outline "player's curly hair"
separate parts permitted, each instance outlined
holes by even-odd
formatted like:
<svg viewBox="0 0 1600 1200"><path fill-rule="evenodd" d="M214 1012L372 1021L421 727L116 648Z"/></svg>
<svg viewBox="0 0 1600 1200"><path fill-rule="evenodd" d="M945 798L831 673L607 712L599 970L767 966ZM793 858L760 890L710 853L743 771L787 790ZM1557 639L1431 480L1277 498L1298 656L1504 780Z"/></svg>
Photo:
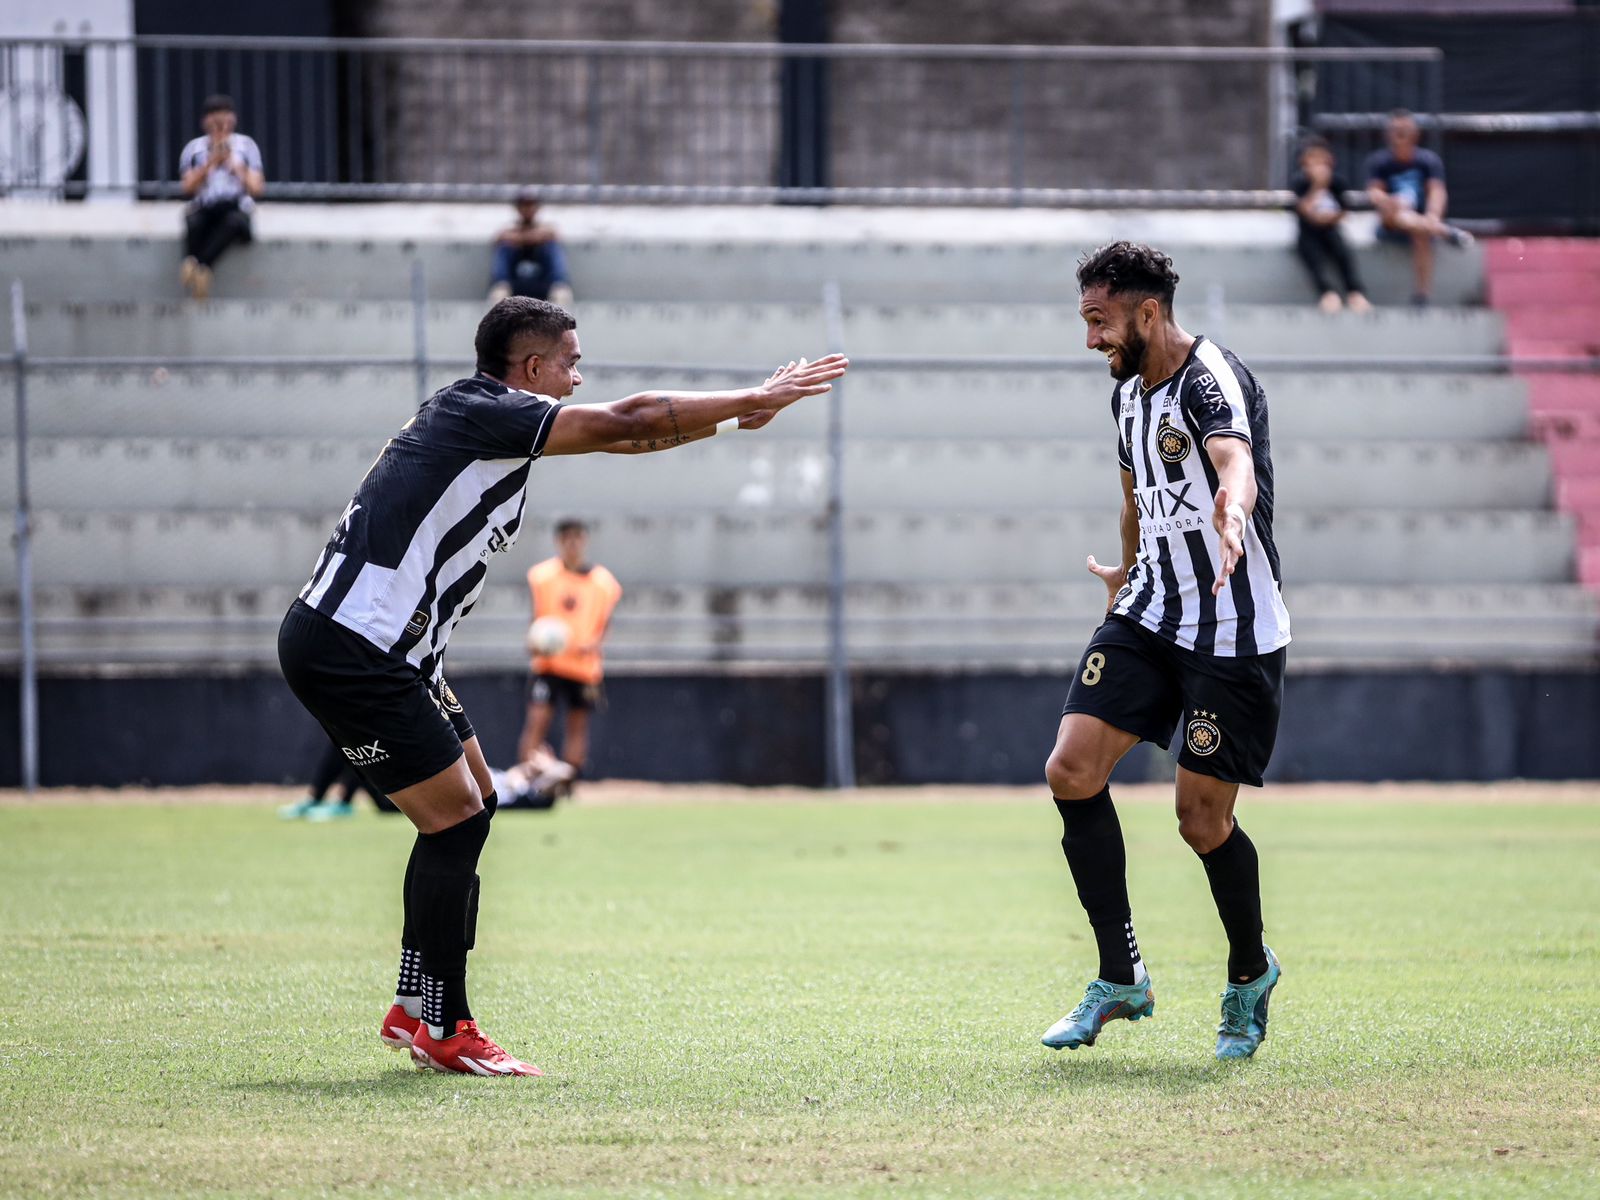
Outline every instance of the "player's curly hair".
<svg viewBox="0 0 1600 1200"><path fill-rule="evenodd" d="M475 336L475 348L478 371L497 377L503 376L507 371L512 347L517 338L528 335L547 342L556 342L566 330L576 329L576 319L563 308L549 302L528 297L511 296L498 302L482 317Z"/></svg>
<svg viewBox="0 0 1600 1200"><path fill-rule="evenodd" d="M1083 256L1078 263L1077 276L1080 292L1094 286L1105 285L1111 295L1126 294L1154 297L1170 309L1179 279L1169 256L1149 246L1123 240L1108 244Z"/></svg>

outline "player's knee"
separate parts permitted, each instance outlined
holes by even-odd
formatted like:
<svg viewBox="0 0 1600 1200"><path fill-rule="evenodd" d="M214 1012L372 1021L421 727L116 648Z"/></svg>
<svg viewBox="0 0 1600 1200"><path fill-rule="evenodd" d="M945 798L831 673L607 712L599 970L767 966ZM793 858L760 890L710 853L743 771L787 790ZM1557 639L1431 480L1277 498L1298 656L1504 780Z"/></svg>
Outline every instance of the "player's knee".
<svg viewBox="0 0 1600 1200"><path fill-rule="evenodd" d="M1064 800L1070 800L1094 797L1105 786L1105 779L1093 764L1059 747L1049 756L1045 765L1045 775L1053 797Z"/></svg>
<svg viewBox="0 0 1600 1200"><path fill-rule="evenodd" d="M1208 853L1225 841L1231 828L1231 817L1198 808L1188 811L1181 811L1178 815L1179 835L1191 849L1200 854Z"/></svg>

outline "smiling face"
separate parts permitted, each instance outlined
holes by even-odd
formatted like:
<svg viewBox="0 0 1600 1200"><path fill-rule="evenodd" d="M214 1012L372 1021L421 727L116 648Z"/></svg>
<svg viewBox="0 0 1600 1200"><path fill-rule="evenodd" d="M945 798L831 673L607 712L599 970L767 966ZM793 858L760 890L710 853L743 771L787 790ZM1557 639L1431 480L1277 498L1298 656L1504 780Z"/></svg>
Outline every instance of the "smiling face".
<svg viewBox="0 0 1600 1200"><path fill-rule="evenodd" d="M1141 372L1148 347L1148 334L1160 316L1161 306L1154 298L1112 293L1105 284L1097 284L1084 289L1080 299L1080 314L1086 323L1086 344L1089 349L1105 354L1111 376L1120 383Z"/></svg>

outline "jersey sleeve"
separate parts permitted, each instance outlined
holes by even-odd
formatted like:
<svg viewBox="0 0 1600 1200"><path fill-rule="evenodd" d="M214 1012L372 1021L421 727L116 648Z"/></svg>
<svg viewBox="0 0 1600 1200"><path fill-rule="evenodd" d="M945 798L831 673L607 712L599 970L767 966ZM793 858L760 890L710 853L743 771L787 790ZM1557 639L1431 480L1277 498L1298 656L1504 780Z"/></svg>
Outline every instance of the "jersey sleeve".
<svg viewBox="0 0 1600 1200"><path fill-rule="evenodd" d="M496 402L491 417L479 426L485 441L485 453L491 457L522 457L537 458L542 454L561 404L547 397L511 391Z"/></svg>
<svg viewBox="0 0 1600 1200"><path fill-rule="evenodd" d="M201 165L207 160L208 156L204 139L195 139L186 144L180 153L179 168L180 177L192 169Z"/></svg>
<svg viewBox="0 0 1600 1200"><path fill-rule="evenodd" d="M1427 149L1419 149L1417 153L1417 161L1424 171L1425 182L1435 180L1445 182L1445 171L1442 158L1435 152Z"/></svg>
<svg viewBox="0 0 1600 1200"><path fill-rule="evenodd" d="M1389 160L1388 151L1378 150L1369 155L1365 161L1363 169L1363 175L1366 187L1375 182L1382 183L1387 189L1388 183L1388 164Z"/></svg>
<svg viewBox="0 0 1600 1200"><path fill-rule="evenodd" d="M1236 436L1250 443L1252 436L1247 401L1240 381L1234 372L1225 366L1219 373L1208 368L1199 370L1186 381L1180 403L1189 421L1198 432L1202 443L1214 436Z"/></svg>
<svg viewBox="0 0 1600 1200"><path fill-rule="evenodd" d="M1123 384L1119 383L1113 390L1110 405L1111 414L1118 430L1117 445L1117 459L1122 470L1132 472L1134 467L1129 448L1123 440L1121 413L1121 393Z"/></svg>

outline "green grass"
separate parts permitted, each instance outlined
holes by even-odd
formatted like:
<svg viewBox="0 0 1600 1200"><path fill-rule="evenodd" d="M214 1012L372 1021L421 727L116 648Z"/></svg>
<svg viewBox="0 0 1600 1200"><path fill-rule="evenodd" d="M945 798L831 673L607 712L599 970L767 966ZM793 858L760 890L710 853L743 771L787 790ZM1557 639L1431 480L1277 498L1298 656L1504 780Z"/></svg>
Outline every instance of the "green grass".
<svg viewBox="0 0 1600 1200"><path fill-rule="evenodd" d="M1154 1021L1114 1024L1095 1048L1054 1054L1036 1040L1080 996L1094 953L1058 849L1059 823L1048 802L834 804L824 800L787 805L573 808L548 816L504 813L487 850L473 1002L489 1033L548 1072L544 1080L492 1081L419 1075L374 1036L391 989L406 827L371 816L339 827L287 826L258 807L0 807L0 1195L260 1195L857 1196L1571 1196L1600 1194L1600 804L1281 803L1247 806L1243 818L1262 853L1269 938L1285 964L1269 1038L1255 1062L1224 1066L1211 1059L1224 947L1201 869L1178 839L1165 804L1124 803L1135 917L1160 1000Z"/></svg>

